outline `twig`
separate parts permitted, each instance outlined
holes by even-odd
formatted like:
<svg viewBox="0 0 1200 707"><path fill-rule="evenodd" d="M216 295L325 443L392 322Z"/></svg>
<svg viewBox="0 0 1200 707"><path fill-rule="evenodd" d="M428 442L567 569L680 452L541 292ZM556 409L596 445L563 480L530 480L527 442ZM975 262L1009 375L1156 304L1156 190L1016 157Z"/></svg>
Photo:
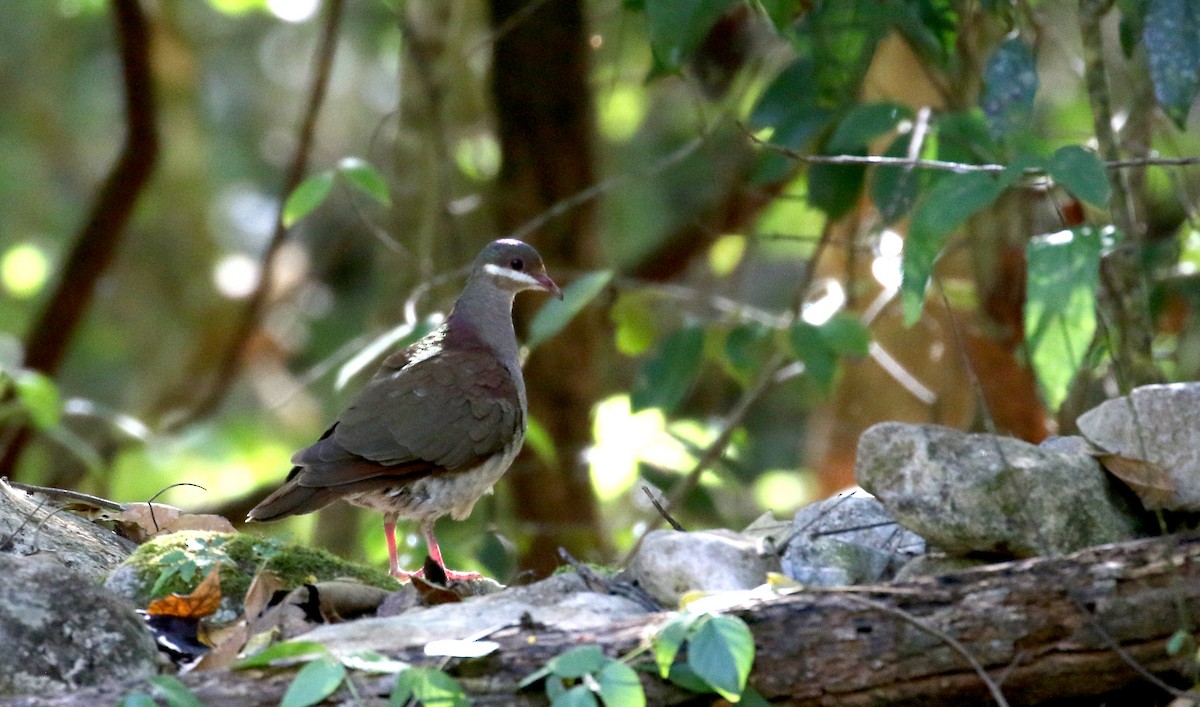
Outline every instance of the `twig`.
<svg viewBox="0 0 1200 707"><path fill-rule="evenodd" d="M984 683L996 704L1002 707L1007 707L1008 703L1000 689L987 672L981 663L958 641L943 631L922 621L906 611L867 598L856 594L847 593L843 595L851 601L897 618L939 639L964 658Z"/></svg>
<svg viewBox="0 0 1200 707"><path fill-rule="evenodd" d="M575 558L564 548L560 547L558 551L560 558L574 569L579 575L589 590L600 593L622 597L634 602L649 612L656 612L661 611L663 607L641 587L633 583L605 578L601 576Z"/></svg>
<svg viewBox="0 0 1200 707"><path fill-rule="evenodd" d="M314 141L317 121L327 90L340 27L344 0L328 0L322 32L314 59L312 80L308 100L299 130L296 149L281 188L280 207L276 217L274 231L262 258L260 281L243 311L227 349L216 366L212 383L199 401L185 414L171 421L168 429L175 429L210 414L220 406L232 385L242 364L250 338L257 327L271 291L275 262L289 232L283 223L283 207L287 198L302 181L308 168L309 157Z"/></svg>
<svg viewBox="0 0 1200 707"><path fill-rule="evenodd" d="M150 178L159 153L159 142L156 127L157 114L150 56L150 28L138 0L115 0L111 4L121 61L126 125L121 152L95 198L86 222L76 237L53 292L25 339L25 366L53 376L64 358L73 335L91 302L97 281L107 270L117 250L122 234L136 203ZM29 428L23 426L5 446L0 463L0 476L10 476L30 436Z"/></svg>
<svg viewBox="0 0 1200 707"><path fill-rule="evenodd" d="M642 484L641 488L655 508L666 522L676 531L685 532L685 528L667 512L667 511L660 503L648 486Z"/></svg>
<svg viewBox="0 0 1200 707"><path fill-rule="evenodd" d="M920 159L909 157L896 157L881 155L813 155L763 140L743 127L743 131L751 142L766 150L781 154L807 164L851 165L901 167L912 169L927 169L963 173L973 172L1000 173L1008 169L1007 165L992 163L967 163L933 159ZM1184 157L1142 157L1118 159L1103 159L1103 166L1111 171L1152 166L1190 166L1200 164L1200 156ZM1041 176L1046 174L1045 169L1030 167L1024 170L1024 176Z"/></svg>
<svg viewBox="0 0 1200 707"><path fill-rule="evenodd" d="M43 495L48 498L61 499L91 504L109 511L123 512L126 508L125 504L118 503L107 499L80 492L64 489L26 484L8 480L9 486L27 493Z"/></svg>
<svg viewBox="0 0 1200 707"><path fill-rule="evenodd" d="M1077 596L1070 594L1070 599L1088 620L1089 625L1114 653L1146 680L1177 698L1185 700L1194 705L1200 704L1200 696L1171 686L1152 673L1125 651L1117 640L1099 623L1099 619L1080 600Z"/></svg>

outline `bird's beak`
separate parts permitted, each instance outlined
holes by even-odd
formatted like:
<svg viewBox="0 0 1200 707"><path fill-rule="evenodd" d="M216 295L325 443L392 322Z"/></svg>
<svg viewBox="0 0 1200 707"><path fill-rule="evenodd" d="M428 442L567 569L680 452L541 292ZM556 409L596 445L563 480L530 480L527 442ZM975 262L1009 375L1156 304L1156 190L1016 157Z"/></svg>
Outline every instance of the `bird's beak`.
<svg viewBox="0 0 1200 707"><path fill-rule="evenodd" d="M560 300L564 299L562 291L556 283L546 274L540 274L533 277L542 287L546 291Z"/></svg>

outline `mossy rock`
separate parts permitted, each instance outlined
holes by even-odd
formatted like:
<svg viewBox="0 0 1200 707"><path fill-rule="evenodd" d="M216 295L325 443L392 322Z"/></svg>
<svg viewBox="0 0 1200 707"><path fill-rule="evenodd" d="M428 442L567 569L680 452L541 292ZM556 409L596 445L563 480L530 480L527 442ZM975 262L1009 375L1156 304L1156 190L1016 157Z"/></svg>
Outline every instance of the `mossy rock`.
<svg viewBox="0 0 1200 707"><path fill-rule="evenodd" d="M143 607L153 600L173 593L186 594L191 593L213 566L218 566L222 598L221 608L213 618L217 622L232 620L242 613L242 601L253 577L262 570L270 570L282 580L287 590L304 584L338 578L354 578L366 584L390 591L399 589L402 585L387 572L341 559L324 550L244 534L201 531L184 531L157 537L144 543L123 563L110 574L106 582L108 588Z"/></svg>

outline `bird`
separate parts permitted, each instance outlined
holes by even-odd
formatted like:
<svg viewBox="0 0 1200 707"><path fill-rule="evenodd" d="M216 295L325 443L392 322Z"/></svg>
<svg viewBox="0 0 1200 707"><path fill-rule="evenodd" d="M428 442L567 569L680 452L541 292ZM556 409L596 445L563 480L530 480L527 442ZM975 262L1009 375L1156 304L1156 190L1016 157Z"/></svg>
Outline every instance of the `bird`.
<svg viewBox="0 0 1200 707"><path fill-rule="evenodd" d="M478 579L479 573L447 570L435 534L435 522L444 515L462 521L508 469L524 442L528 403L512 316L515 294L529 289L547 292L561 300L563 292L548 275L542 258L532 246L516 239L499 239L487 244L473 261L466 284L445 321L427 336L391 354L317 442L296 452L284 483L248 513L247 521L266 521L313 512L341 498L353 505L382 512L391 574L404 581L423 574L423 568L412 572L399 569L395 532L399 518L418 522L430 557L444 570L448 581Z"/></svg>

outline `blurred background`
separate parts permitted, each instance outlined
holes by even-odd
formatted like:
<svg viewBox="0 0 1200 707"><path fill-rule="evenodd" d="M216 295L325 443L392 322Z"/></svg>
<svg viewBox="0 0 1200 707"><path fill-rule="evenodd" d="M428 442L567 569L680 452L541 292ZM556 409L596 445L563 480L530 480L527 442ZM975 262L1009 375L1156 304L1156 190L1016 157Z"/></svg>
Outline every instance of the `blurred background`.
<svg viewBox="0 0 1200 707"><path fill-rule="evenodd" d="M1146 318L1103 326L1105 288L1093 257L1072 280L1031 280L1028 249L1040 234L1066 233L1078 242L1122 221L1061 180L1031 179L982 207L945 245L922 316L906 326L900 292L910 208L932 189L935 172L804 163L799 154L915 155L993 164L1077 144L1105 152L1084 78L1086 25L1073 2L788 2L247 0L8 0L0 15L0 363L5 371L4 472L17 481L84 491L123 502L157 500L238 520L288 473L290 454L317 438L389 348L417 338L444 315L462 283L462 268L489 239L515 235L536 244L578 315L548 314L526 364L533 426L523 456L468 521L438 526L448 564L505 578L551 570L563 545L584 560L615 562L659 516L641 487L673 502L671 513L687 527L742 527L767 510L781 517L851 484L855 442L864 427L881 420L927 421L1030 439L1070 432L1076 414L1134 382L1194 378L1200 363L1194 276L1200 249L1194 218L1195 168L1185 164L1123 171L1133 218L1124 224L1144 290L1125 288ZM1172 105L1154 90L1144 38L1153 2L1098 18L1120 155L1167 157L1197 153L1190 87ZM284 523L253 527L382 565L380 516L340 505ZM294 167L334 179L327 195L297 206L295 224L279 225ZM1061 338L1041 349L1031 346L1030 307L1052 310ZM1116 371L1112 332L1154 356L1146 367ZM519 330L527 333L546 298L525 294L518 303ZM407 565L419 564L424 548L409 527ZM302 137L305 115L316 116L310 144ZM148 85L129 69L140 53ZM326 68L323 101L311 98ZM322 62L323 37L336 49Z"/></svg>

